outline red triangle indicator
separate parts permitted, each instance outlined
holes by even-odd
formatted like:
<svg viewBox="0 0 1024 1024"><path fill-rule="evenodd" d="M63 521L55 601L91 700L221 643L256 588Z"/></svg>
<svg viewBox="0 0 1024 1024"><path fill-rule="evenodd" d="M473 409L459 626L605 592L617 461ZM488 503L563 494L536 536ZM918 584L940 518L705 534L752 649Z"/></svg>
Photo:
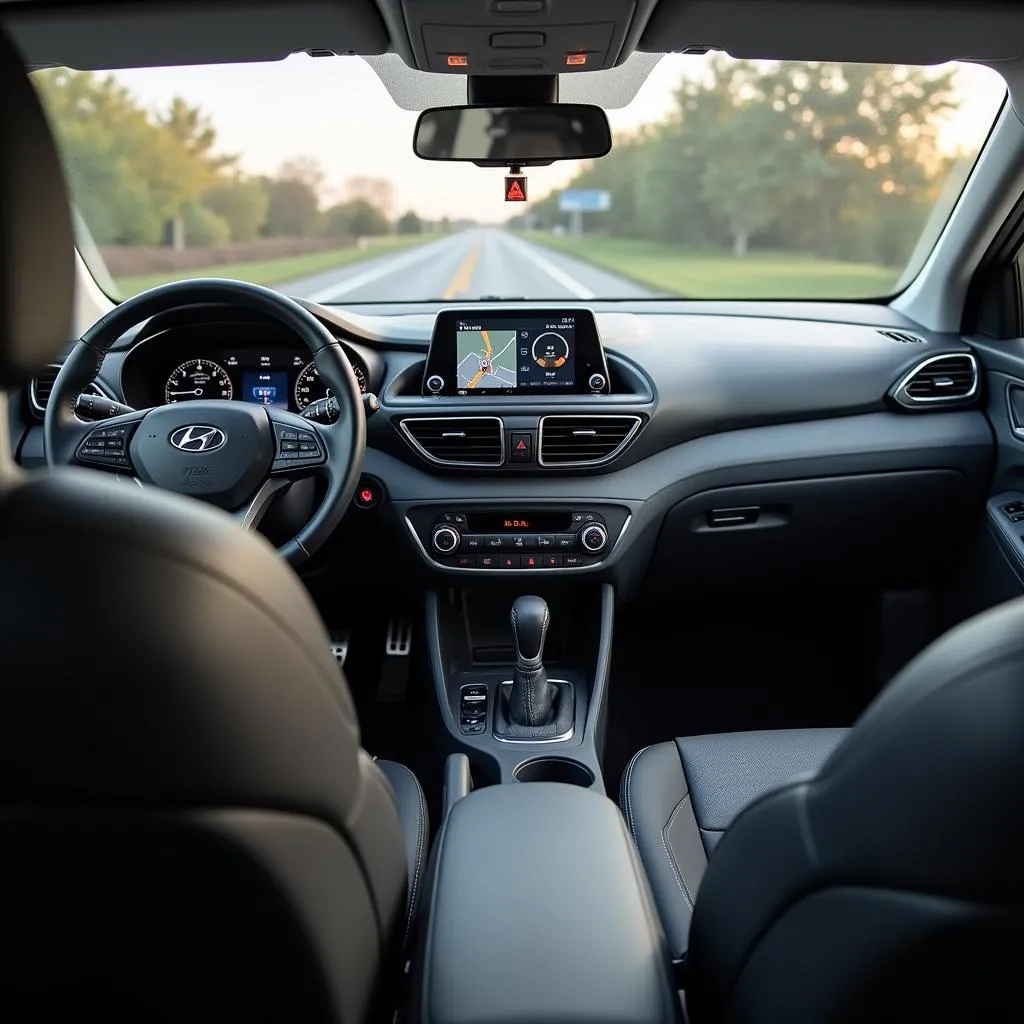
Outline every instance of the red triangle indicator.
<svg viewBox="0 0 1024 1024"><path fill-rule="evenodd" d="M522 451L527 449L527 446L524 440L520 440L516 446L516 451Z"/></svg>
<svg viewBox="0 0 1024 1024"><path fill-rule="evenodd" d="M505 201L510 202L522 202L526 201L526 180L525 176L506 176L505 181Z"/></svg>

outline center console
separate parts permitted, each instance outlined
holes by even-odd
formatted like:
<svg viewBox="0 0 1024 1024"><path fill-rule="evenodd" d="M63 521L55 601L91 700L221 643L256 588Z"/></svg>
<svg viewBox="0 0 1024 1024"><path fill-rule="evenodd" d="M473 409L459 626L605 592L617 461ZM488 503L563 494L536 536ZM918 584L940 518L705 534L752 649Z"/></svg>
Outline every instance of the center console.
<svg viewBox="0 0 1024 1024"><path fill-rule="evenodd" d="M548 1024L558 1021L614 1021L620 1024L666 1024L682 1019L663 934L636 851L617 807L607 798L572 785L498 785L468 794L452 805L433 854L432 884L427 891L428 906L414 963L411 1018L419 1024Z"/></svg>

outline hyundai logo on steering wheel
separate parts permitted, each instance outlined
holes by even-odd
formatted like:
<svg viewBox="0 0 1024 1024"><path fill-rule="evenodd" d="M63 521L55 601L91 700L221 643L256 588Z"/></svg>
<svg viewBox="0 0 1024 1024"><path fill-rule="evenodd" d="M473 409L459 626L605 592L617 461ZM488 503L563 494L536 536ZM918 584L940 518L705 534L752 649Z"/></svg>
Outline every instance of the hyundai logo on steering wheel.
<svg viewBox="0 0 1024 1024"><path fill-rule="evenodd" d="M171 433L169 440L174 447L182 451L190 453L207 453L218 449L224 445L226 437L223 431L216 427L204 425L189 425L178 429Z"/></svg>

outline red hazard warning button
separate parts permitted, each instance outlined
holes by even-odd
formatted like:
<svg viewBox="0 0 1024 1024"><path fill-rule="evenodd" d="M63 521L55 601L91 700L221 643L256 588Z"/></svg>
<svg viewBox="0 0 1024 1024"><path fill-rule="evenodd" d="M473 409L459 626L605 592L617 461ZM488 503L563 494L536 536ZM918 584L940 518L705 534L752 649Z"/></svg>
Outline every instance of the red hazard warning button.
<svg viewBox="0 0 1024 1024"><path fill-rule="evenodd" d="M531 433L512 432L511 437L511 461L516 462L529 462L533 461L533 437Z"/></svg>
<svg viewBox="0 0 1024 1024"><path fill-rule="evenodd" d="M510 202L524 202L527 198L527 180L525 176L505 176L505 201Z"/></svg>

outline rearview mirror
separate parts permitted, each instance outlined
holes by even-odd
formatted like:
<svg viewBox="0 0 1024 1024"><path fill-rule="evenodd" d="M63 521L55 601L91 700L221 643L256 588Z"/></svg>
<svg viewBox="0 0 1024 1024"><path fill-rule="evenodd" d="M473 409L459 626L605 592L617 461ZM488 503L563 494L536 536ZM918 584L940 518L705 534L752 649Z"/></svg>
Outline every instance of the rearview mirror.
<svg viewBox="0 0 1024 1024"><path fill-rule="evenodd" d="M550 104L546 105L515 107L453 106L428 109L422 112L416 124L413 148L418 157L429 160L473 162L483 166L547 164L557 160L596 158L604 155L611 149L611 135L605 110L597 106L580 104Z"/></svg>

